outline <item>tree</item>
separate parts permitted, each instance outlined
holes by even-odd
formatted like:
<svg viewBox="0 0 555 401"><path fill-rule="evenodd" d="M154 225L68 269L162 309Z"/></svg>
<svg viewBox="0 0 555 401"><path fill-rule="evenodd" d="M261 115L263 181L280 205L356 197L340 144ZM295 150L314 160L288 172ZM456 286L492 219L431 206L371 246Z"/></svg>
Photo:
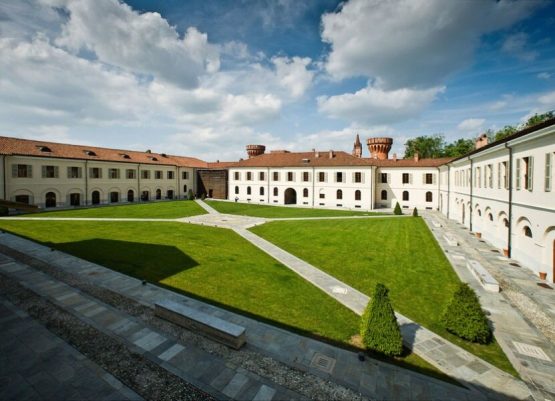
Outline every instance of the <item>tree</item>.
<svg viewBox="0 0 555 401"><path fill-rule="evenodd" d="M413 210L412 216L414 217L418 217L418 212L416 206Z"/></svg>
<svg viewBox="0 0 555 401"><path fill-rule="evenodd" d="M363 343L367 349L387 355L394 356L402 355L402 338L400 330L395 314L388 297L388 290L383 284L378 283L375 288L374 293L363 314L361 320L360 332Z"/></svg>
<svg viewBox="0 0 555 401"><path fill-rule="evenodd" d="M513 126L507 125L505 127L497 131L494 138L495 141L503 139L517 132L517 128Z"/></svg>
<svg viewBox="0 0 555 401"><path fill-rule="evenodd" d="M470 152L475 149L475 144L473 139L467 139L461 138L453 142L446 145L443 152L443 157L459 157L464 155Z"/></svg>
<svg viewBox="0 0 555 401"><path fill-rule="evenodd" d="M547 120L554 118L554 111L548 111L550 112L543 113L538 115L537 112L534 116L530 117L524 125L524 128L529 128L533 126L541 123Z"/></svg>
<svg viewBox="0 0 555 401"><path fill-rule="evenodd" d="M404 158L412 158L417 152L421 158L435 158L442 157L445 143L443 134L435 134L430 136L421 136L408 140L405 144L405 151Z"/></svg>
<svg viewBox="0 0 555 401"><path fill-rule="evenodd" d="M403 214L400 206L398 202L397 202L394 208L394 214L397 215L401 215Z"/></svg>
<svg viewBox="0 0 555 401"><path fill-rule="evenodd" d="M486 344L491 340L492 334L486 317L484 312L481 308L478 298L472 289L465 283L460 283L452 298L444 311L442 318L442 322L446 330L464 339L474 342Z"/></svg>
<svg viewBox="0 0 555 401"><path fill-rule="evenodd" d="M193 189L189 189L187 196L188 200L194 200L194 194L192 190Z"/></svg>

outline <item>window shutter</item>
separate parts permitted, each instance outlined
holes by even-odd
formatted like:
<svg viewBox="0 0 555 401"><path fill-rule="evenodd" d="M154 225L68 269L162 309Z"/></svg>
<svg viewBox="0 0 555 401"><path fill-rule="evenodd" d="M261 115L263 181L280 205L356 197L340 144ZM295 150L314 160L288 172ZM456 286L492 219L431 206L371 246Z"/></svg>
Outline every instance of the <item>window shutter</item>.
<svg viewBox="0 0 555 401"><path fill-rule="evenodd" d="M365 181L365 175L362 171L360 174L361 178L361 183L363 183L364 185Z"/></svg>
<svg viewBox="0 0 555 401"><path fill-rule="evenodd" d="M71 176L71 167L67 167L67 178L70 178Z"/></svg>
<svg viewBox="0 0 555 401"><path fill-rule="evenodd" d="M432 174L432 184L436 185L435 184L437 183L437 179L436 174Z"/></svg>
<svg viewBox="0 0 555 401"><path fill-rule="evenodd" d="M521 174L520 167L521 161L520 159L516 159L516 165L515 182L515 186L517 190L520 190L520 182Z"/></svg>
<svg viewBox="0 0 555 401"><path fill-rule="evenodd" d="M27 176L28 178L32 178L33 174L33 167L32 165L28 165L27 167L27 171L28 175Z"/></svg>
<svg viewBox="0 0 555 401"><path fill-rule="evenodd" d="M552 154L548 152L545 156L545 191L547 192L551 191L551 181L552 181L551 177L551 173L552 167L551 168L552 160Z"/></svg>
<svg viewBox="0 0 555 401"><path fill-rule="evenodd" d="M59 168L60 167L56 166L54 168L54 178L59 178Z"/></svg>
<svg viewBox="0 0 555 401"><path fill-rule="evenodd" d="M354 172L352 172L352 182L355 183L356 181L356 173Z"/></svg>
<svg viewBox="0 0 555 401"><path fill-rule="evenodd" d="M387 176L386 180L387 178L387 183L391 183L392 182L391 179L391 173L387 173L386 178Z"/></svg>
<svg viewBox="0 0 555 401"><path fill-rule="evenodd" d="M423 173L422 176L422 182L423 184L427 184L426 179L426 173Z"/></svg>
<svg viewBox="0 0 555 401"><path fill-rule="evenodd" d="M12 164L12 177L14 178L18 177L18 165L16 164Z"/></svg>
<svg viewBox="0 0 555 401"><path fill-rule="evenodd" d="M501 189L501 163L498 163L498 172L497 177L498 185L498 189Z"/></svg>
<svg viewBox="0 0 555 401"><path fill-rule="evenodd" d="M531 156L529 157L528 170L528 190L531 191L533 190L533 170L534 172L533 159L535 159Z"/></svg>
<svg viewBox="0 0 555 401"><path fill-rule="evenodd" d="M46 178L46 166L42 166L42 178Z"/></svg>
<svg viewBox="0 0 555 401"><path fill-rule="evenodd" d="M409 175L409 184L412 184L413 182L413 175L411 172Z"/></svg>
<svg viewBox="0 0 555 401"><path fill-rule="evenodd" d="M80 166L78 169L78 178L82 178L82 169Z"/></svg>

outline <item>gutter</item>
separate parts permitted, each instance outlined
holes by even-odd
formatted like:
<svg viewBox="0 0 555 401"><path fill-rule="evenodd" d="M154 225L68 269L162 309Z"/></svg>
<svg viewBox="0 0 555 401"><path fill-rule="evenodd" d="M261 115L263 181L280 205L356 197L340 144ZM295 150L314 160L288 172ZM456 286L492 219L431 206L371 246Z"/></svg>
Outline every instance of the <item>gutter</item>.
<svg viewBox="0 0 555 401"><path fill-rule="evenodd" d="M446 214L448 219L449 219L450 213L450 191L451 193L450 184L450 167L451 166L447 165L447 173L448 171L447 180L447 212Z"/></svg>
<svg viewBox="0 0 555 401"><path fill-rule="evenodd" d="M469 157L470 163L470 198L469 219L469 229L472 233L472 226L473 206L473 196L474 176L473 159Z"/></svg>
<svg viewBox="0 0 555 401"><path fill-rule="evenodd" d="M509 222L507 243L508 255L507 255L510 259L512 252L512 209L513 203L512 199L513 195L513 167L512 169L513 161L513 148L506 143L505 142L505 147L509 152L508 174L509 174L508 180L509 182L508 192L509 197L508 202L508 220Z"/></svg>

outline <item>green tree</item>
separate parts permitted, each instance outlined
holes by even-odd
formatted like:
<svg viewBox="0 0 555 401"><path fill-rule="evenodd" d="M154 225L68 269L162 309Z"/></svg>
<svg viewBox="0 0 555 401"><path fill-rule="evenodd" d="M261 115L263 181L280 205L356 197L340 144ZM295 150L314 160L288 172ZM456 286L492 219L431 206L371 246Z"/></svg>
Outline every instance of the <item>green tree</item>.
<svg viewBox="0 0 555 401"><path fill-rule="evenodd" d="M418 212L416 206L413 210L412 216L414 217L418 217Z"/></svg>
<svg viewBox="0 0 555 401"><path fill-rule="evenodd" d="M402 338L399 326L388 296L388 290L383 284L379 283L375 287L374 293L363 314L361 320L360 332L363 343L367 349L387 355L394 356L402 355Z"/></svg>
<svg viewBox="0 0 555 401"><path fill-rule="evenodd" d="M524 128L528 128L541 123L547 120L554 118L554 111L550 111L545 113L539 114L536 113L534 116L530 117L524 125Z"/></svg>
<svg viewBox="0 0 555 401"><path fill-rule="evenodd" d="M404 158L412 158L417 152L421 158L435 158L442 157L445 144L444 136L441 133L428 136L421 136L408 140L405 144L405 151Z"/></svg>
<svg viewBox="0 0 555 401"><path fill-rule="evenodd" d="M394 208L394 214L397 215L403 215L402 210L399 203L397 202Z"/></svg>
<svg viewBox="0 0 555 401"><path fill-rule="evenodd" d="M443 153L443 157L459 157L464 155L472 151L475 147L475 143L473 139L467 139L461 138L445 146Z"/></svg>
<svg viewBox="0 0 555 401"><path fill-rule="evenodd" d="M505 127L497 131L494 138L495 141L503 139L517 132L517 128L513 126L507 125Z"/></svg>

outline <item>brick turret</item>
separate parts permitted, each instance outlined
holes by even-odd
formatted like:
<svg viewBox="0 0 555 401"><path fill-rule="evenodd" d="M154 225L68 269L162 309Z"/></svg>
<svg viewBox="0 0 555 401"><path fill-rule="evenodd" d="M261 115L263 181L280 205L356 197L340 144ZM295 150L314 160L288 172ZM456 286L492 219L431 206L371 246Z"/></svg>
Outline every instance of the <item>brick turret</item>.
<svg viewBox="0 0 555 401"><path fill-rule="evenodd" d="M265 150L266 147L263 145L247 145L246 148L249 158L250 158L264 154Z"/></svg>
<svg viewBox="0 0 555 401"><path fill-rule="evenodd" d="M367 138L367 146L369 151L372 158L383 160L388 158L388 154L392 146L393 139L388 137L380 137L376 138Z"/></svg>

